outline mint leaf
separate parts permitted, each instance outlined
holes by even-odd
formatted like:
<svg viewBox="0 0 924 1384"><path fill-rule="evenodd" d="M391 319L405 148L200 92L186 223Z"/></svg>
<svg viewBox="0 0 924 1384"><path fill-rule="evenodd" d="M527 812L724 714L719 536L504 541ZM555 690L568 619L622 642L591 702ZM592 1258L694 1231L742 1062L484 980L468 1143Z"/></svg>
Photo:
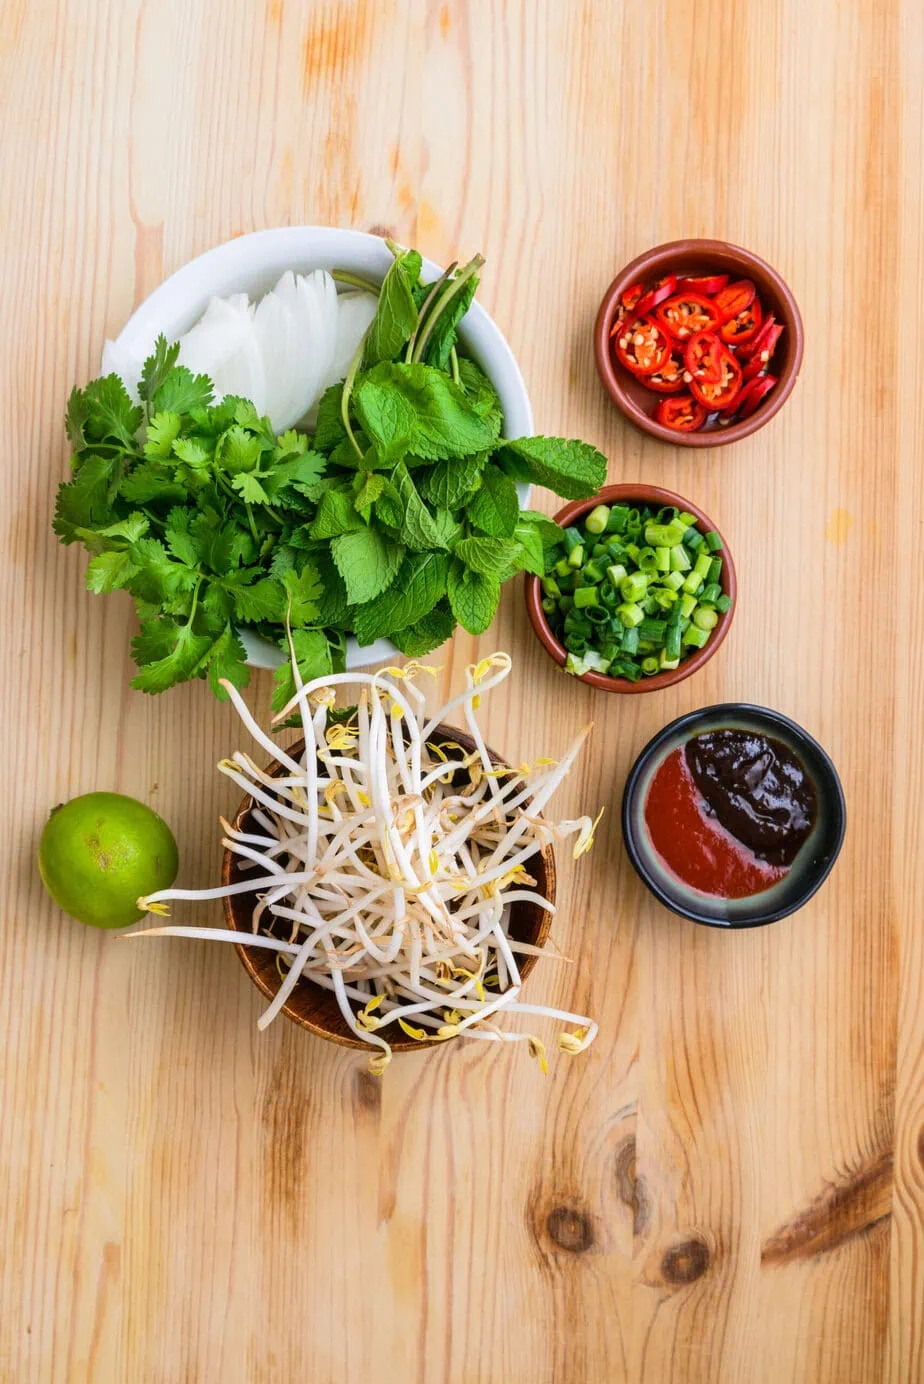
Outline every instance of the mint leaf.
<svg viewBox="0 0 924 1384"><path fill-rule="evenodd" d="M89 382L85 389L86 418L84 428L87 438L97 441L113 438L130 450L135 448L135 435L143 420L143 410L133 405L119 376L111 374Z"/></svg>
<svg viewBox="0 0 924 1384"><path fill-rule="evenodd" d="M382 637L387 637L414 624L430 612L445 593L449 562L448 554L429 552L408 555L394 580L386 591L369 603L356 607L354 615L354 631L360 645L367 645Z"/></svg>
<svg viewBox="0 0 924 1384"><path fill-rule="evenodd" d="M182 423L179 413L166 411L154 414L148 423L147 434L143 450L146 457L154 459L162 459L171 455L173 444L181 431Z"/></svg>
<svg viewBox="0 0 924 1384"><path fill-rule="evenodd" d="M510 476L517 480L533 482L545 486L564 498L586 498L592 496L606 480L607 459L594 447L584 442L551 437L533 436L502 443L496 457Z"/></svg>
<svg viewBox="0 0 924 1384"><path fill-rule="evenodd" d="M383 362L357 378L353 393L353 400L360 423L382 456L396 460L410 451L429 461L455 456L460 457L492 447L499 433L499 419L486 420L479 417L463 390L439 370L420 364L394 364Z"/></svg>
<svg viewBox="0 0 924 1384"><path fill-rule="evenodd" d="M351 493L343 490L328 490L322 495L317 514L311 525L310 532L311 538L315 540L329 539L345 533L353 532L363 527L363 520L356 510Z"/></svg>
<svg viewBox="0 0 924 1384"><path fill-rule="evenodd" d="M175 342L169 346L164 335L160 334L156 339L154 351L145 361L141 374L138 390L139 396L145 403L150 403L175 365L179 354L179 343Z"/></svg>
<svg viewBox="0 0 924 1384"><path fill-rule="evenodd" d="M468 279L463 287L450 301L449 305L439 316L424 353L424 362L444 371L448 368L451 349L456 344L458 326L470 307L475 295L479 281L476 275Z"/></svg>
<svg viewBox="0 0 924 1384"><path fill-rule="evenodd" d="M374 503L375 515L382 523L397 531L401 529L404 516L400 494L390 480L386 480L378 498Z"/></svg>
<svg viewBox="0 0 924 1384"><path fill-rule="evenodd" d="M466 566L483 575L502 581L517 570L517 563L520 553L520 544L512 539L474 536L463 540L456 545L455 554Z"/></svg>
<svg viewBox="0 0 924 1384"><path fill-rule="evenodd" d="M364 528L359 531L334 538L331 545L333 559L345 583L348 599L351 605L361 604L372 600L386 590L397 574L405 555L405 549L374 528Z"/></svg>
<svg viewBox="0 0 924 1384"><path fill-rule="evenodd" d="M329 552L319 552L313 560L319 575L321 586L318 623L326 627L347 628L351 619L345 584L336 567Z"/></svg>
<svg viewBox="0 0 924 1384"><path fill-rule="evenodd" d="M454 617L470 634L482 634L493 620L500 598L500 583L496 578L485 575L464 565L459 560L453 560L449 570L447 587L450 606Z"/></svg>
<svg viewBox="0 0 924 1384"><path fill-rule="evenodd" d="M495 429L495 436L498 436L502 425L503 415L499 397L492 383L480 368L473 361L463 356L459 361L459 370L462 387L474 411Z"/></svg>
<svg viewBox="0 0 924 1384"><path fill-rule="evenodd" d="M440 538L442 547L452 550L465 533L464 525L452 515L448 509L439 508L434 512L433 519L434 533Z"/></svg>
<svg viewBox="0 0 924 1384"><path fill-rule="evenodd" d="M398 354L407 343L417 326L418 312L412 292L412 281L406 269L403 255L393 261L382 283L376 313L366 335L363 354L363 367L368 368L382 361L389 361Z"/></svg>
<svg viewBox="0 0 924 1384"><path fill-rule="evenodd" d="M202 658L199 667L207 669L209 685L215 696L220 700L228 701L228 695L224 688L220 686L220 680L225 679L239 689L245 688L249 683L250 671L246 664L246 652L233 626L228 622L221 633Z"/></svg>
<svg viewBox="0 0 924 1384"><path fill-rule="evenodd" d="M317 568L312 562L307 561L298 574L294 569L286 570L281 579L286 595L286 614L291 626L302 626L316 622L319 616L322 587Z"/></svg>
<svg viewBox="0 0 924 1384"><path fill-rule="evenodd" d="M235 587L232 593L235 613L238 620L245 624L254 624L263 621L280 621L284 619L286 603L282 587L275 581L269 578L265 578L250 586Z"/></svg>
<svg viewBox="0 0 924 1384"><path fill-rule="evenodd" d="M207 408L213 398L213 387L209 378L204 375L193 376L189 369L183 366L177 366L171 369L152 395L153 406L158 411L169 411L181 414L189 413L192 408Z"/></svg>
<svg viewBox="0 0 924 1384"><path fill-rule="evenodd" d="M309 630L293 630L291 640L302 682L307 683L318 677L328 675L332 670L332 661L329 641L322 630L313 629ZM274 712L280 711L296 693L296 685L291 663L291 655L287 638L280 643L287 658L275 671L272 707Z"/></svg>
<svg viewBox="0 0 924 1384"><path fill-rule="evenodd" d="M315 448L324 453L330 453L338 444L347 439L341 412L343 391L343 382L331 386L324 392L318 404L316 425L313 444Z"/></svg>
<svg viewBox="0 0 924 1384"><path fill-rule="evenodd" d="M450 638L456 625L456 620L446 600L441 600L431 611L412 626L391 635L392 640L401 653L410 658L419 658L431 652Z"/></svg>
<svg viewBox="0 0 924 1384"><path fill-rule="evenodd" d="M137 690L149 693L158 693L193 676L196 669L212 642L208 636L194 634L189 624L172 628L171 635L172 646L165 655L153 661L144 663L135 677L131 681L131 686ZM137 639L132 645L137 658L140 643Z"/></svg>
<svg viewBox="0 0 924 1384"><path fill-rule="evenodd" d="M85 578L85 583L88 590L95 593L103 593L126 587L139 570L138 566L132 562L130 554L123 550L114 550L104 552L93 558L88 565Z"/></svg>
<svg viewBox="0 0 924 1384"><path fill-rule="evenodd" d="M482 473L482 485L468 503L466 517L485 534L497 537L512 537L519 515L519 504L515 481L497 466L488 465Z"/></svg>
<svg viewBox="0 0 924 1384"><path fill-rule="evenodd" d="M420 497L413 480L405 465L402 461L395 468L390 481L398 495L403 515L400 531L402 541L410 548L417 551L447 547L441 532Z"/></svg>
<svg viewBox="0 0 924 1384"><path fill-rule="evenodd" d="M520 545L519 566L542 578L545 574L545 560L542 536L538 526L522 519L517 524L513 535Z"/></svg>
<svg viewBox="0 0 924 1384"><path fill-rule="evenodd" d="M489 452L482 452L467 457L438 461L420 479L418 483L425 496L434 504L450 510L455 510L467 504L481 484L481 475L489 459Z"/></svg>
<svg viewBox="0 0 924 1384"><path fill-rule="evenodd" d="M373 472L361 473L359 486L354 495L354 506L368 524L373 504L381 495L385 487L385 480L380 474Z"/></svg>
<svg viewBox="0 0 924 1384"><path fill-rule="evenodd" d="M520 522L527 524L539 532L544 550L556 546L562 542L562 529L552 518L540 512L530 509L520 511Z"/></svg>

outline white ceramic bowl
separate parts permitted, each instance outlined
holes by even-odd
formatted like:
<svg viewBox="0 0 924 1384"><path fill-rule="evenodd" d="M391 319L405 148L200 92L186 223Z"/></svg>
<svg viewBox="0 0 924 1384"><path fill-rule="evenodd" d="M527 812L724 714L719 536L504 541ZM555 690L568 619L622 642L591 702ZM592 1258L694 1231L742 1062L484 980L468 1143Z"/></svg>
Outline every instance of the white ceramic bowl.
<svg viewBox="0 0 924 1384"><path fill-rule="evenodd" d="M134 312L117 338L117 347L143 360L161 332L171 341L189 329L202 314L210 298L245 291L255 300L271 289L286 270L304 273L316 268L341 268L380 282L393 260L383 239L363 232L336 228L304 226L270 229L241 236L200 255L164 281ZM509 345L491 317L475 301L466 315L459 334L466 351L489 376L500 398L504 416L503 436L514 438L533 434L533 417L523 378ZM356 668L391 658L398 652L388 639L361 648L350 636L346 654L347 667ZM241 633L251 667L274 667L283 660L278 648L244 629ZM422 271L427 279L436 279L443 270L425 258ZM528 505L529 487L520 485L520 507Z"/></svg>

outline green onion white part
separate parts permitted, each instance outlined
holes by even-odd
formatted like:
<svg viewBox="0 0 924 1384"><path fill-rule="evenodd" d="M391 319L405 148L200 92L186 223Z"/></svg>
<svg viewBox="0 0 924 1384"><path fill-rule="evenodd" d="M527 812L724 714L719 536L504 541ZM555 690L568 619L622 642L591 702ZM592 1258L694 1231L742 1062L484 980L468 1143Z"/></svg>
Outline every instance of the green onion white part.
<svg viewBox="0 0 924 1384"><path fill-rule="evenodd" d="M297 757L275 745L256 723L233 684L223 684L248 730L284 771L275 779L240 751L217 766L256 801L250 831L237 831L222 819L225 847L238 856L239 870L255 873L236 884L199 891L168 889L138 900L141 909L166 914L168 901L211 900L249 892L258 893L250 936L231 929L163 926L128 935L201 937L276 950L283 984L257 1023L262 1030L276 1017L302 976L335 993L343 1018L356 1036L376 1049L369 1068L380 1075L392 1056L384 1031L393 1024L423 1043L462 1035L492 1041L527 1041L530 1053L545 1064L545 1046L535 1034L507 1032L495 1020L516 1012L569 1024L557 1039L562 1052L577 1053L594 1041L598 1025L586 1016L519 1002L521 980L517 957L540 951L508 936L510 907L528 901L554 914L554 907L537 892L525 864L547 844L573 836L575 858L590 848L596 823L587 816L554 824L540 815L578 754L591 727L585 727L560 761L544 760L507 771L492 764L477 722L479 701L510 674L510 656L499 652L466 669L466 689L428 719L416 676L435 671L415 662L378 673L331 674L303 685L295 667L296 693L275 719L281 723L298 711L308 747ZM430 743L434 728L460 707L476 749L470 754L453 742ZM338 686L358 686L358 704L348 721L330 719ZM460 788L451 782L460 769L468 776Z"/></svg>

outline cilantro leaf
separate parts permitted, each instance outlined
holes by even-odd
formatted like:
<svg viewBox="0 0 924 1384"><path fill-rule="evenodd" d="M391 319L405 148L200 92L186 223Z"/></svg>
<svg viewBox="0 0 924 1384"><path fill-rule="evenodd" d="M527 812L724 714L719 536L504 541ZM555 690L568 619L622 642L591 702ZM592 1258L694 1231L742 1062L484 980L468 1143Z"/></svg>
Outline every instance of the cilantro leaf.
<svg viewBox="0 0 924 1384"><path fill-rule="evenodd" d="M250 586L235 587L232 593L236 617L243 624L254 624L263 621L283 621L285 614L286 603L283 590L279 583L270 578L265 578Z"/></svg>
<svg viewBox="0 0 924 1384"><path fill-rule="evenodd" d="M134 689L149 693L160 692L193 676L200 662L212 643L207 635L196 635L189 624L164 628L170 629L170 650L153 661L144 662L130 682ZM140 652L146 652L149 647L147 640L142 644L137 638L133 643L133 652L137 659Z"/></svg>
<svg viewBox="0 0 924 1384"><path fill-rule="evenodd" d="M187 489L174 480L172 472L160 463L148 461L137 465L128 472L121 484L119 492L121 498L133 503L144 504L155 501L173 504L184 501L187 496Z"/></svg>
<svg viewBox="0 0 924 1384"><path fill-rule="evenodd" d="M296 573L294 569L287 570L281 578L287 600L286 611L291 626L301 626L313 623L318 619L322 588L317 568L310 561L305 563L300 572Z"/></svg>
<svg viewBox="0 0 924 1384"><path fill-rule="evenodd" d="M69 398L66 412L65 423L67 435L75 451L80 451L88 444L84 429L89 417L89 406L84 392L75 387L72 391Z"/></svg>
<svg viewBox="0 0 924 1384"><path fill-rule="evenodd" d="M84 391L86 414L84 429L87 438L97 441L114 439L130 450L135 448L135 435L143 420L143 409L133 405L122 381L117 374L111 374L89 382Z"/></svg>
<svg viewBox="0 0 924 1384"><path fill-rule="evenodd" d="M466 455L493 447L499 432L499 419L485 420L478 415L464 391L442 372L426 365L383 362L357 378L353 393L353 400L360 423L382 456L397 460L409 452L430 460Z"/></svg>
<svg viewBox="0 0 924 1384"><path fill-rule="evenodd" d="M154 351L144 362L138 389L139 397L146 403L152 403L155 394L176 364L180 347L178 341L168 346L165 336L161 333L156 339Z"/></svg>
<svg viewBox="0 0 924 1384"><path fill-rule="evenodd" d="M149 527L149 521L143 513L134 512L125 519L104 527L93 529L79 529L79 535L86 542L94 542L100 539L115 539L122 538L129 542L135 542L145 535Z"/></svg>
<svg viewBox="0 0 924 1384"><path fill-rule="evenodd" d="M164 535L164 541L172 555L187 566L193 568L197 567L203 559L206 546L198 534L191 532L191 521L192 511L178 507L171 510L168 517Z"/></svg>
<svg viewBox="0 0 924 1384"><path fill-rule="evenodd" d="M515 481L497 466L489 465L483 470L481 486L468 503L466 514L471 523L488 535L498 537L511 537L517 524L519 512L519 504Z"/></svg>
<svg viewBox="0 0 924 1384"><path fill-rule="evenodd" d="M105 524L112 518L112 501L123 469L118 458L92 454L82 461L73 481L61 485L57 493L54 530L63 543L68 544L76 540L79 528L95 528Z"/></svg>
<svg viewBox="0 0 924 1384"><path fill-rule="evenodd" d="M332 661L329 641L322 629L292 630L291 641L299 671L303 684L332 671ZM282 646L288 657L275 671L272 707L274 712L280 711L296 693L296 686L289 653L288 640L284 640Z"/></svg>
<svg viewBox="0 0 924 1384"><path fill-rule="evenodd" d="M213 386L208 376L202 374L194 376L186 366L175 366L166 375L152 395L153 406L158 411L168 411L180 414L189 413L192 408L207 408L213 398Z"/></svg>
<svg viewBox="0 0 924 1384"><path fill-rule="evenodd" d="M605 483L607 466L606 458L595 447L581 441L539 436L532 436L504 442L499 447L497 458L508 474L516 480L529 481L545 486L564 498L586 498L591 496Z"/></svg>
<svg viewBox="0 0 924 1384"><path fill-rule="evenodd" d="M451 510L465 506L481 485L481 475L489 459L489 452L482 452L462 458L441 460L435 463L419 482L420 489L432 503Z"/></svg>
<svg viewBox="0 0 924 1384"><path fill-rule="evenodd" d="M132 559L140 569L132 588L134 594L147 601L168 606L192 591L196 584L197 574L195 570L172 558L159 540L145 537L136 542L130 550Z"/></svg>
<svg viewBox="0 0 924 1384"><path fill-rule="evenodd" d="M223 470L232 475L253 470L257 467L266 442L243 427L239 423L235 423L222 434L215 452L216 461L220 464Z"/></svg>
<svg viewBox="0 0 924 1384"><path fill-rule="evenodd" d="M213 530L203 553L203 558L212 571L220 575L231 572L243 562L251 560L254 554L253 541L249 532L232 522L226 522Z"/></svg>
<svg viewBox="0 0 924 1384"><path fill-rule="evenodd" d="M449 563L448 555L439 551L407 555L394 580L384 592L372 601L355 608L354 629L358 642L362 645L370 644L380 637L389 637L415 623L430 612L445 593Z"/></svg>
<svg viewBox="0 0 924 1384"><path fill-rule="evenodd" d="M96 555L88 565L85 577L85 584L89 591L99 594L127 587L139 569L125 550L111 550Z"/></svg>
<svg viewBox="0 0 924 1384"><path fill-rule="evenodd" d="M154 413L147 426L147 434L143 450L146 457L154 459L162 459L171 455L173 444L181 431L182 421L179 413L168 411Z"/></svg>
<svg viewBox="0 0 924 1384"><path fill-rule="evenodd" d="M363 364L366 369L382 361L390 361L402 350L416 329L418 322L418 311L412 292L412 279L407 270L404 256L398 256L394 260L382 282L376 313L366 335L363 354Z"/></svg>
<svg viewBox="0 0 924 1384"><path fill-rule="evenodd" d="M243 471L232 476L231 482L232 486L241 496L245 503L252 504L269 504L269 498L256 473Z"/></svg>
<svg viewBox="0 0 924 1384"><path fill-rule="evenodd" d="M391 635L392 640L398 649L407 657L419 658L431 652L450 638L457 622L454 614L445 600L441 600L435 607L412 626Z"/></svg>
<svg viewBox="0 0 924 1384"><path fill-rule="evenodd" d="M331 545L333 559L344 581L350 604L361 604L372 600L386 590L397 574L405 555L405 546L393 541L376 529L364 528L359 531L334 538Z"/></svg>
<svg viewBox="0 0 924 1384"><path fill-rule="evenodd" d="M461 561L455 559L450 565L447 585L450 607L456 619L469 633L477 635L483 633L493 620L500 598L500 581L464 565Z"/></svg>
<svg viewBox="0 0 924 1384"><path fill-rule="evenodd" d="M224 688L220 686L220 680L227 680L240 690L249 684L250 671L246 664L246 653L237 633L229 622L202 658L198 667L207 669L208 680L212 691L219 700L228 700L228 695Z"/></svg>

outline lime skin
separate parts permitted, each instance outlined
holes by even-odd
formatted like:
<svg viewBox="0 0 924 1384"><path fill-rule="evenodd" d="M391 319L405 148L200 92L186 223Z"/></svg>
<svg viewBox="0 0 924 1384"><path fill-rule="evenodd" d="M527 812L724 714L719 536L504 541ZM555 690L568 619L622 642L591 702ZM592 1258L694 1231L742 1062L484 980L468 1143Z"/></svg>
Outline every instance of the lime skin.
<svg viewBox="0 0 924 1384"><path fill-rule="evenodd" d="M138 898L171 886L179 868L176 842L167 824L146 805L129 796L98 791L80 796L54 809L42 833L38 851L38 866L44 886L61 909L81 922L97 928L124 928L145 916L135 905Z"/></svg>

